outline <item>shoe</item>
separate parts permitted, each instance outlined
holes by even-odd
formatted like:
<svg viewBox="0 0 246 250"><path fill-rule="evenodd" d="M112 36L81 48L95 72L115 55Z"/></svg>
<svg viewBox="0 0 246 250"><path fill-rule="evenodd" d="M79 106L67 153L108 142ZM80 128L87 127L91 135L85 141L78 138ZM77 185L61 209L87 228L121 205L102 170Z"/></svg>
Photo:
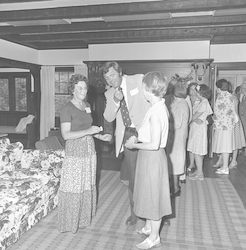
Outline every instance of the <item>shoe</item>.
<svg viewBox="0 0 246 250"><path fill-rule="evenodd" d="M188 167L186 171L187 175L189 175L189 176L195 173L196 171L196 167Z"/></svg>
<svg viewBox="0 0 246 250"><path fill-rule="evenodd" d="M237 164L238 166L237 162L232 163L232 161L229 165L229 169L233 169L237 168Z"/></svg>
<svg viewBox="0 0 246 250"><path fill-rule="evenodd" d="M185 178L184 180L180 180L180 183L185 184L186 182Z"/></svg>
<svg viewBox="0 0 246 250"><path fill-rule="evenodd" d="M139 249L150 249L160 247L161 245L160 237L158 237L155 241L151 241L149 238L149 237L147 238L141 243L135 246Z"/></svg>
<svg viewBox="0 0 246 250"><path fill-rule="evenodd" d="M224 162L218 162L212 166L215 168L217 168L222 167L223 163Z"/></svg>
<svg viewBox="0 0 246 250"><path fill-rule="evenodd" d="M189 176L189 179L192 180L198 180L203 181L204 179L204 175L198 175L196 174L192 176Z"/></svg>
<svg viewBox="0 0 246 250"><path fill-rule="evenodd" d="M181 192L181 189L179 189L179 190L172 194L173 193L170 194L171 198L174 198L180 196Z"/></svg>
<svg viewBox="0 0 246 250"><path fill-rule="evenodd" d="M229 169L223 170L225 169L218 169L218 171L217 169L215 173L218 174L223 174L228 175L229 173Z"/></svg>
<svg viewBox="0 0 246 250"><path fill-rule="evenodd" d="M143 228L139 230L137 229L136 228L136 232L141 235L143 234L148 235L150 235L151 231L151 229L145 229L145 227L143 227Z"/></svg>
<svg viewBox="0 0 246 250"><path fill-rule="evenodd" d="M190 172L188 176L191 177L191 176L195 176L197 172L198 171L193 171L195 172Z"/></svg>
<svg viewBox="0 0 246 250"><path fill-rule="evenodd" d="M193 171L194 167L187 167L187 172L189 173Z"/></svg>
<svg viewBox="0 0 246 250"><path fill-rule="evenodd" d="M131 216L133 215L129 216L125 223L127 225L132 226L136 224L138 219L138 217L136 216Z"/></svg>

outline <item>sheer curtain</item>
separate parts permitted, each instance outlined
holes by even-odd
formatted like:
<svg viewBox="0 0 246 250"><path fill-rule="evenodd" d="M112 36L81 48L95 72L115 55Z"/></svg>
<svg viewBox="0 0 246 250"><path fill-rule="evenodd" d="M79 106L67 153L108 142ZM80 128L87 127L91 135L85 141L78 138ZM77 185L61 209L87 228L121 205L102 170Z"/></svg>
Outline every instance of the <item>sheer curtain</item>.
<svg viewBox="0 0 246 250"><path fill-rule="evenodd" d="M55 125L55 67L53 66L42 66L41 69L41 100L40 121L40 140L43 139L48 136L48 133L52 127L53 129Z"/></svg>
<svg viewBox="0 0 246 250"><path fill-rule="evenodd" d="M88 77L88 72L87 65L83 63L84 64L79 65L75 65L74 68L74 73L77 74L81 74L87 77Z"/></svg>

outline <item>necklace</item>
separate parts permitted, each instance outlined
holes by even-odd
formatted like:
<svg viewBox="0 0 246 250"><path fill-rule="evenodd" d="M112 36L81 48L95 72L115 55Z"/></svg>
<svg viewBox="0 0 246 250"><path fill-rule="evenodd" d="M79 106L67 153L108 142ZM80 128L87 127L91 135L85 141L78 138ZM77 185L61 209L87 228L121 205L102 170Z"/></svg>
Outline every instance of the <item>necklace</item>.
<svg viewBox="0 0 246 250"><path fill-rule="evenodd" d="M86 106L85 103L83 101L79 102L73 99L71 100L74 105L79 109L83 111L83 109L84 111Z"/></svg>

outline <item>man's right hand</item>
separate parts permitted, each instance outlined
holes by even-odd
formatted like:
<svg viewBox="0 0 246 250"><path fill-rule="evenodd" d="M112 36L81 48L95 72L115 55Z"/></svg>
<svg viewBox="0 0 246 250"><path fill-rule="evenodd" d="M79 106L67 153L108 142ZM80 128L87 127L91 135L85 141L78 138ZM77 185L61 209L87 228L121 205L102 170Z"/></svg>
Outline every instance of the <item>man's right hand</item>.
<svg viewBox="0 0 246 250"><path fill-rule="evenodd" d="M114 94L114 101L117 103L119 103L124 97L122 90L116 89L115 93Z"/></svg>
<svg viewBox="0 0 246 250"><path fill-rule="evenodd" d="M91 135L99 133L101 130L102 129L98 126L91 126L87 131L89 132L87 133Z"/></svg>

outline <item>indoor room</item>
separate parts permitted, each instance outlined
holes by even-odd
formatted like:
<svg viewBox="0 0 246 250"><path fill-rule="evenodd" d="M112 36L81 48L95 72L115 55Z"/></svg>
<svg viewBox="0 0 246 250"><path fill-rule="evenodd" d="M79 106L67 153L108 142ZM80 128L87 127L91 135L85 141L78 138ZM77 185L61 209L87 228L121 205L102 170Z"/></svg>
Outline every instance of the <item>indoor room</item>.
<svg viewBox="0 0 246 250"><path fill-rule="evenodd" d="M216 1L184 0L104 0L3 0L0 6L0 250L55 250L152 249L246 249L246 112L246 19L246 2L239 0ZM130 122L126 124L125 115Z"/></svg>

